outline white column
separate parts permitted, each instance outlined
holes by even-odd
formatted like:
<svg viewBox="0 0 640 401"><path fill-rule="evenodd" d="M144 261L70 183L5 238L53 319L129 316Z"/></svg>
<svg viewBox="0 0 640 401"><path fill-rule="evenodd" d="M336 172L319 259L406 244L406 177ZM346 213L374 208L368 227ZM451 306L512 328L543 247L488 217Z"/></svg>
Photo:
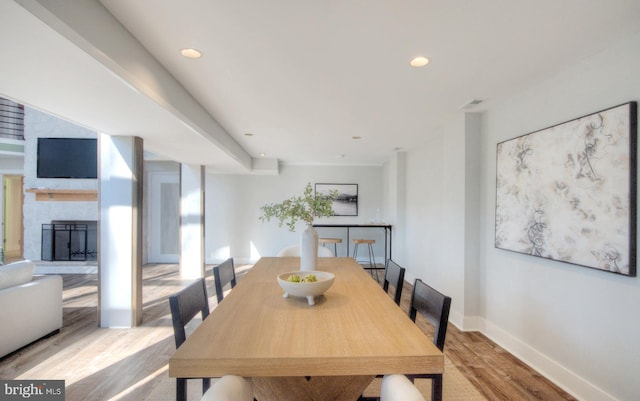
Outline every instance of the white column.
<svg viewBox="0 0 640 401"><path fill-rule="evenodd" d="M141 323L142 315L142 230L143 146L141 138L111 136L100 133L99 142L100 165L99 178L99 208L100 212L99 231L99 314L101 327L132 327Z"/></svg>
<svg viewBox="0 0 640 401"><path fill-rule="evenodd" d="M0 256L0 264L4 264L4 239L5 223L4 219L5 213L4 206L5 208L4 195L5 197L4 190L4 175L0 173L0 233L0 248L2 248L2 253Z"/></svg>
<svg viewBox="0 0 640 401"><path fill-rule="evenodd" d="M189 279L204 277L204 269L205 265L204 256L204 181L205 171L204 166L181 164L180 195L180 273L182 278Z"/></svg>

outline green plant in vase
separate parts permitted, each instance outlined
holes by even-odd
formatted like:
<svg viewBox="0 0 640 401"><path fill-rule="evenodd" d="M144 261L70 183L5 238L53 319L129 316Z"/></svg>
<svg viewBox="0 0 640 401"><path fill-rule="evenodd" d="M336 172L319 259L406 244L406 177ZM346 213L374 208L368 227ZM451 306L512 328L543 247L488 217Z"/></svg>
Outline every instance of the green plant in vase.
<svg viewBox="0 0 640 401"><path fill-rule="evenodd" d="M318 236L316 231L312 225L315 218L320 217L329 217L333 215L333 201L338 197L338 192L334 190L327 194L314 194L311 184L308 182L302 196L293 196L279 203L269 203L261 207L262 214L259 219L262 221L269 221L272 219L277 219L281 228L285 224L291 232L295 231L296 224L300 221L306 222L306 228L301 237L300 251L301 263L301 269L306 270L314 270L316 265L318 242Z"/></svg>
<svg viewBox="0 0 640 401"><path fill-rule="evenodd" d="M317 194L313 194L312 185L308 183L302 196L293 196L279 203L273 203L267 204L261 207L262 214L260 221L269 221L273 218L278 219L280 228L286 224L289 230L293 232L298 221L303 221L308 225L312 225L315 217L329 217L333 215L333 210L332 206L333 202L338 196L338 192L334 190L329 195Z"/></svg>

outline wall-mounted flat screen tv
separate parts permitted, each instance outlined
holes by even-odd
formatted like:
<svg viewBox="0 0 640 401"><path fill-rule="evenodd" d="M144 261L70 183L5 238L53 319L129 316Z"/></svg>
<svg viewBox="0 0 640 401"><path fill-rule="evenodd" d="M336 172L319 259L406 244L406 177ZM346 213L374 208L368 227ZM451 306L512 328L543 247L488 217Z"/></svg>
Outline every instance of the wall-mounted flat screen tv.
<svg viewBox="0 0 640 401"><path fill-rule="evenodd" d="M68 178L75 179L84 178L93 179L97 178L97 140L89 138L38 138L37 155L37 178Z"/></svg>

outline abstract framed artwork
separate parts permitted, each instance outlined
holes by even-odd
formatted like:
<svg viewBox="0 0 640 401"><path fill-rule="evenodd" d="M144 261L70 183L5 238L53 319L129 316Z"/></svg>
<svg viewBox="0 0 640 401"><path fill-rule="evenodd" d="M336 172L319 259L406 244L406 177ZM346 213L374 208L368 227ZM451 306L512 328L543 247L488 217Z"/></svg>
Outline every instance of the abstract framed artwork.
<svg viewBox="0 0 640 401"><path fill-rule="evenodd" d="M637 102L630 102L496 144L496 190L495 247L502 249L636 277Z"/></svg>
<svg viewBox="0 0 640 401"><path fill-rule="evenodd" d="M316 194L327 195L334 190L338 192L338 196L333 202L333 206L334 216L358 216L358 184L344 184L322 183L316 183L315 188Z"/></svg>

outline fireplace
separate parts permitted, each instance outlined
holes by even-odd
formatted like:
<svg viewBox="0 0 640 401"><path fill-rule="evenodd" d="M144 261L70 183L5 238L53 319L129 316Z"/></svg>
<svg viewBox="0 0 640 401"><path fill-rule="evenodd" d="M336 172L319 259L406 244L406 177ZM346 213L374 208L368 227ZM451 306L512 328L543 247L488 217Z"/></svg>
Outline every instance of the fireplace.
<svg viewBox="0 0 640 401"><path fill-rule="evenodd" d="M49 261L84 261L97 260L97 221L53 221L49 224L43 224L42 227L41 259Z"/></svg>

